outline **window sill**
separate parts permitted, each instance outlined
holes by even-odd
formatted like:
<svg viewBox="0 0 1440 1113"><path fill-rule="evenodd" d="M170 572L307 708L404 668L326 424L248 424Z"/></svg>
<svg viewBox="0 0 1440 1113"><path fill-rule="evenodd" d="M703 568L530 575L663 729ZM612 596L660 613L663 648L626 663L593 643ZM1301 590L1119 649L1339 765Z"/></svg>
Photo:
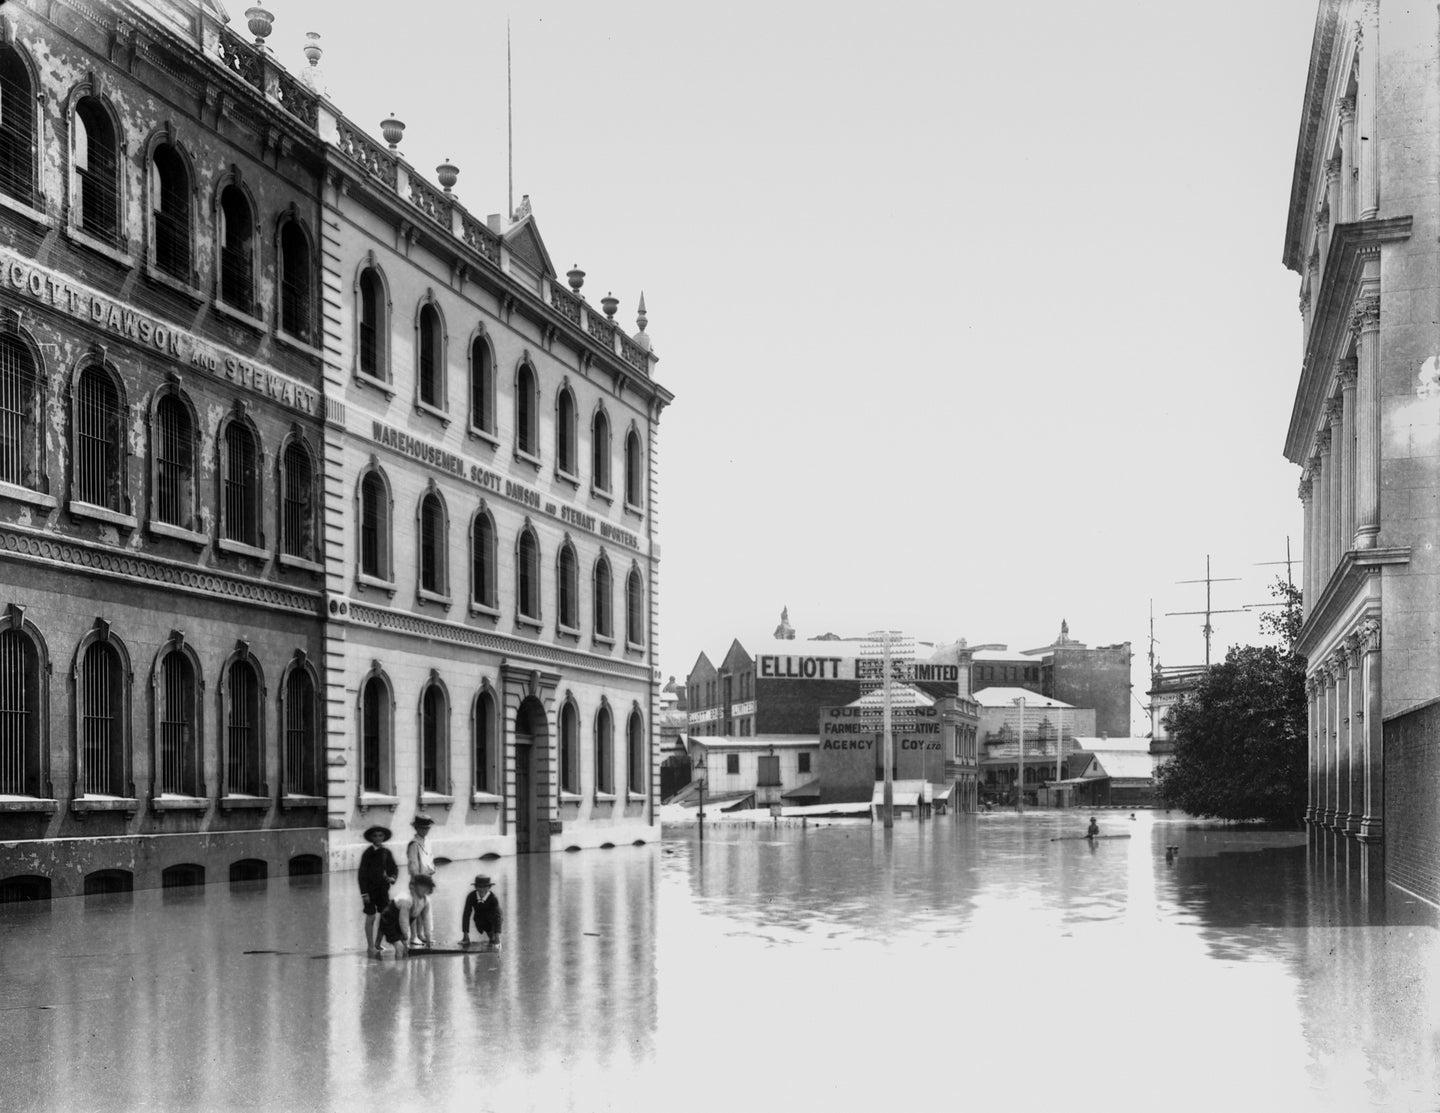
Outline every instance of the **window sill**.
<svg viewBox="0 0 1440 1113"><path fill-rule="evenodd" d="M306 571L318 575L324 573L325 569L324 564L294 555L282 553L278 558L280 566Z"/></svg>
<svg viewBox="0 0 1440 1113"><path fill-rule="evenodd" d="M217 547L220 551L231 555L250 558L264 561L270 559L270 553L265 549L227 538L220 538L217 542Z"/></svg>
<svg viewBox="0 0 1440 1113"><path fill-rule="evenodd" d="M224 301L217 297L211 304L216 313L256 331L263 332L267 329L264 320Z"/></svg>
<svg viewBox="0 0 1440 1113"><path fill-rule="evenodd" d="M324 353L311 345L308 341L277 328L275 335L276 342L319 361L324 358Z"/></svg>
<svg viewBox="0 0 1440 1113"><path fill-rule="evenodd" d="M386 381L363 372L357 371L354 376L354 380L360 387L370 387L384 394L387 399L393 399L396 392Z"/></svg>
<svg viewBox="0 0 1440 1113"><path fill-rule="evenodd" d="M537 457L516 447L514 454L514 459L518 462L530 465L537 473L541 470L542 464L541 460Z"/></svg>
<svg viewBox="0 0 1440 1113"><path fill-rule="evenodd" d="M453 795L439 793L428 791L422 791L419 796L418 803L421 809L437 805L449 810L454 803Z"/></svg>
<svg viewBox="0 0 1440 1113"><path fill-rule="evenodd" d="M645 645L642 643L633 642L627 638L626 645L627 651L639 653L643 653L645 650Z"/></svg>
<svg viewBox="0 0 1440 1113"><path fill-rule="evenodd" d="M100 812L123 811L133 813L138 809L138 801L134 798L86 795L73 799L70 806L73 812Z"/></svg>
<svg viewBox="0 0 1440 1113"><path fill-rule="evenodd" d="M356 573L356 587L363 595L363 589L368 587L384 591L392 599L397 590L394 582L385 580L363 573Z"/></svg>
<svg viewBox="0 0 1440 1113"><path fill-rule="evenodd" d="M558 799L561 805L578 805L582 802L583 798L580 794L566 791L560 791Z"/></svg>
<svg viewBox="0 0 1440 1113"><path fill-rule="evenodd" d="M362 811L375 807L394 809L398 807L399 801L398 797L392 795L362 791L358 798L358 806Z"/></svg>
<svg viewBox="0 0 1440 1113"><path fill-rule="evenodd" d="M491 432L472 425L467 428L467 435L470 439L477 440L487 443L491 448L498 448L500 443L498 437Z"/></svg>
<svg viewBox="0 0 1440 1113"><path fill-rule="evenodd" d="M580 480L578 476L564 470L557 468L555 475L556 480L567 484L578 492L580 485Z"/></svg>
<svg viewBox="0 0 1440 1113"><path fill-rule="evenodd" d="M631 502L627 499L624 505L624 513L629 516L642 520L644 519L644 512L642 508Z"/></svg>
<svg viewBox="0 0 1440 1113"><path fill-rule="evenodd" d="M503 805L504 797L493 793L476 791L472 793L470 802L472 806L480 806L484 805L495 806Z"/></svg>
<svg viewBox="0 0 1440 1113"><path fill-rule="evenodd" d="M445 410L432 404L418 399L414 404L415 412L423 416L430 416L441 422L442 426L447 427L452 420Z"/></svg>
<svg viewBox="0 0 1440 1113"><path fill-rule="evenodd" d="M614 497L612 492L608 489L592 485L589 493L591 498L600 500L610 505L613 505Z"/></svg>
<svg viewBox="0 0 1440 1113"><path fill-rule="evenodd" d="M501 615L501 611L497 608L478 603L472 601L469 606L469 610L472 615L487 617L494 619L499 619Z"/></svg>
<svg viewBox="0 0 1440 1113"><path fill-rule="evenodd" d="M53 496L22 486L5 482L0 482L0 497L7 498L52 510L58 507L58 500Z"/></svg>
<svg viewBox="0 0 1440 1113"><path fill-rule="evenodd" d="M602 635L598 633L592 636L592 644L597 645L601 645L607 647L613 647L615 643L615 639L611 636Z"/></svg>
<svg viewBox="0 0 1440 1113"><path fill-rule="evenodd" d="M210 802L204 798L172 794L163 794L150 799L149 806L151 811L159 812L174 811L188 811L201 812L207 810Z"/></svg>
<svg viewBox="0 0 1440 1113"><path fill-rule="evenodd" d="M202 290L157 268L154 264L147 261L144 269L147 280L163 286L179 294L196 305L202 304L205 300L205 295Z"/></svg>
<svg viewBox="0 0 1440 1113"><path fill-rule="evenodd" d="M328 799L321 797L299 794L287 794L281 798L280 805L283 810L322 808L328 806Z"/></svg>
<svg viewBox="0 0 1440 1113"><path fill-rule="evenodd" d="M108 258L127 268L133 268L136 262L130 254L87 233L77 227L71 226L66 228L66 236L74 242Z"/></svg>
<svg viewBox="0 0 1440 1113"><path fill-rule="evenodd" d="M596 791L594 794L594 803L606 803L613 804L617 798L615 793L611 792Z"/></svg>
<svg viewBox="0 0 1440 1113"><path fill-rule="evenodd" d="M147 531L153 535L183 541L193 545L198 549L203 549L209 542L209 536L205 533L191 530L153 519L147 522Z"/></svg>
<svg viewBox="0 0 1440 1113"><path fill-rule="evenodd" d="M54 814L58 809L58 801L54 799L35 797L11 796L2 796L0 800L0 812L28 812Z"/></svg>
<svg viewBox="0 0 1440 1113"><path fill-rule="evenodd" d="M35 223L48 226L51 222L47 214L42 210L34 208L6 194L0 194L0 207L23 216Z"/></svg>
<svg viewBox="0 0 1440 1113"><path fill-rule="evenodd" d="M89 518L117 526L124 529L133 530L138 525L137 520L133 515L125 514L81 501L71 500L66 507L73 517Z"/></svg>
<svg viewBox="0 0 1440 1113"><path fill-rule="evenodd" d="M530 628L538 631L543 629L543 624L540 619L535 619L522 615L516 615L516 626Z"/></svg>
<svg viewBox="0 0 1440 1113"><path fill-rule="evenodd" d="M557 637L566 638L578 642L581 637L581 630L577 627L573 627L562 625L557 625Z"/></svg>
<svg viewBox="0 0 1440 1113"><path fill-rule="evenodd" d="M447 609L453 601L450 595L432 591L423 587L417 589L418 599L423 603L431 603Z"/></svg>
<svg viewBox="0 0 1440 1113"><path fill-rule="evenodd" d="M646 794L629 791L627 794L627 800L631 803L644 803L648 798Z"/></svg>
<svg viewBox="0 0 1440 1113"><path fill-rule="evenodd" d="M244 810L269 810L274 802L270 798L245 794L230 794L220 798L220 805L223 811Z"/></svg>

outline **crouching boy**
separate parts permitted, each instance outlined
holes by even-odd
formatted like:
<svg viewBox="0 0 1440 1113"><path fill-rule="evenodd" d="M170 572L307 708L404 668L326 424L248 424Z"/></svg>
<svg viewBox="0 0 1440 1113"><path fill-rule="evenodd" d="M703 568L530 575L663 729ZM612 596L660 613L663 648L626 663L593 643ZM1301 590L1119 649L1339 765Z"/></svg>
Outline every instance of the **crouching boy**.
<svg viewBox="0 0 1440 1113"><path fill-rule="evenodd" d="M491 880L487 875L479 875L474 879L472 892L468 894L462 912L462 932L461 947L470 946L469 928L472 918L477 935L483 936L490 950L499 951L501 944L500 940L503 916L499 901L493 891Z"/></svg>

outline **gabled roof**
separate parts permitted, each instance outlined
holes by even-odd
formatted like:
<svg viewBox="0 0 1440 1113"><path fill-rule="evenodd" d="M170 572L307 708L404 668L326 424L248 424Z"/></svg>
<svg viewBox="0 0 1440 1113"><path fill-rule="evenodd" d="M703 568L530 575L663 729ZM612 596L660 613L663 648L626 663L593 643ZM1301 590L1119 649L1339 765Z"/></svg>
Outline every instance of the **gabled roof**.
<svg viewBox="0 0 1440 1113"><path fill-rule="evenodd" d="M1053 708L1072 709L1073 705L1018 687L997 687L984 688L974 693L971 698L985 708L998 708L1012 706L1018 698L1024 697L1027 710L1034 709L1040 710Z"/></svg>
<svg viewBox="0 0 1440 1113"><path fill-rule="evenodd" d="M1149 779L1154 777L1155 760L1149 752L1137 753L1133 751L1098 750L1093 752L1094 756L1106 775L1113 779Z"/></svg>
<svg viewBox="0 0 1440 1113"><path fill-rule="evenodd" d="M551 279L557 277L557 272L543 243L534 216L530 215L525 217L502 234L502 238L510 251L534 270Z"/></svg>
<svg viewBox="0 0 1440 1113"><path fill-rule="evenodd" d="M715 667L710 661L704 651L701 651L695 663L687 676L687 686L688 684L688 677L703 669L705 669L712 673L716 671Z"/></svg>

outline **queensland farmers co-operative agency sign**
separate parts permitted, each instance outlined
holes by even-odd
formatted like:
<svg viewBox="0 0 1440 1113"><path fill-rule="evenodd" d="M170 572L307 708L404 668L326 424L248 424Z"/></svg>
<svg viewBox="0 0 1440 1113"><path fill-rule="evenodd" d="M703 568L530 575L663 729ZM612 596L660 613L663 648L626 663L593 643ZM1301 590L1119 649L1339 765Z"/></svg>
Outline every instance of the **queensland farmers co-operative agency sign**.
<svg viewBox="0 0 1440 1113"><path fill-rule="evenodd" d="M756 659L756 679L834 680L877 681L883 678L883 661L878 659L835 656L763 655ZM929 682L958 684L960 666L953 664L940 664L891 660L891 680L908 683Z"/></svg>
<svg viewBox="0 0 1440 1113"><path fill-rule="evenodd" d="M820 747L822 751L839 752L859 750L875 751L882 728L882 717L878 709L848 706L823 708L820 717ZM897 752L939 752L943 746L938 708L932 707L906 708L903 723L892 728Z"/></svg>

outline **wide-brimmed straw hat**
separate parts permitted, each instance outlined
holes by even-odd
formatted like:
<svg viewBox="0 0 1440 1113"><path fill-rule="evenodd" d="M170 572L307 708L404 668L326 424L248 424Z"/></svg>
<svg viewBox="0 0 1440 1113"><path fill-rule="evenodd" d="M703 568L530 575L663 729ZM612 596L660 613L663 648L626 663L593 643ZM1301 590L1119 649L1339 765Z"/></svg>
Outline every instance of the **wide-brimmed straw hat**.
<svg viewBox="0 0 1440 1113"><path fill-rule="evenodd" d="M434 821L430 816L423 814L417 814L412 820L412 826L417 827L429 827L433 825Z"/></svg>
<svg viewBox="0 0 1440 1113"><path fill-rule="evenodd" d="M378 824L367 827L363 833L363 838L368 842L374 833L379 832L381 836L381 841L388 841L393 837L390 828Z"/></svg>
<svg viewBox="0 0 1440 1113"><path fill-rule="evenodd" d="M472 887L477 888L488 888L493 887L491 878L486 875L477 875L472 883Z"/></svg>

